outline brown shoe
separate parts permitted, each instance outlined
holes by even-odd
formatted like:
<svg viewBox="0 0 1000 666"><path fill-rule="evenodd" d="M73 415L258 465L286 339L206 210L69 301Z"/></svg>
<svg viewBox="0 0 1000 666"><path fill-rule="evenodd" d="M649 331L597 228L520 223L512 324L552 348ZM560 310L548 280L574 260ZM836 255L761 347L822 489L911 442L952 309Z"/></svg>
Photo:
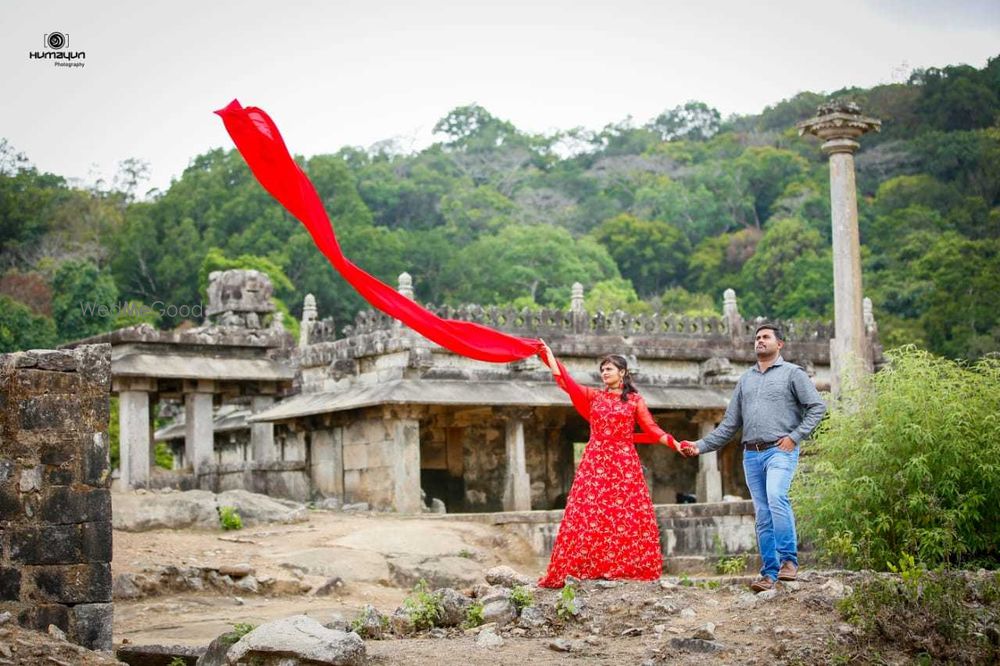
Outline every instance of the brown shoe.
<svg viewBox="0 0 1000 666"><path fill-rule="evenodd" d="M778 573L778 580L783 581L795 581L796 579L798 566L789 560L782 563Z"/></svg>
<svg viewBox="0 0 1000 666"><path fill-rule="evenodd" d="M774 589L775 584L774 580L767 576L761 576L750 585L751 590L756 593Z"/></svg>

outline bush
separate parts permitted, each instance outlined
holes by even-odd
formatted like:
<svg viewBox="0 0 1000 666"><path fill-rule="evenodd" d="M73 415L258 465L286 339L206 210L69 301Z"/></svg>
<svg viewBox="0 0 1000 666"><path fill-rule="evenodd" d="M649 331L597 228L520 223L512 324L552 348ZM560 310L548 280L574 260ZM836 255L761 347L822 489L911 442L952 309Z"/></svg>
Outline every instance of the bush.
<svg viewBox="0 0 1000 666"><path fill-rule="evenodd" d="M443 617L443 605L440 595L431 593L426 580L420 580L409 595L404 600L402 606L417 630L433 628Z"/></svg>
<svg viewBox="0 0 1000 666"><path fill-rule="evenodd" d="M468 607L466 611L466 619L464 625L465 628L472 628L480 626L486 621L483 615L483 603L475 602Z"/></svg>
<svg viewBox="0 0 1000 666"><path fill-rule="evenodd" d="M234 507L228 506L223 506L218 509L220 524L223 530L240 530L243 526L241 517Z"/></svg>
<svg viewBox="0 0 1000 666"><path fill-rule="evenodd" d="M952 570L929 571L905 556L898 567L891 566L899 575L875 575L858 584L852 594L839 602L838 609L846 619L859 627L861 634L855 639L857 656L875 657L871 660L882 664L872 650L887 643L894 652L905 652L926 662L965 663L996 663L1000 655L998 626L1000 619L1000 574L994 572L977 574Z"/></svg>
<svg viewBox="0 0 1000 666"><path fill-rule="evenodd" d="M560 619L565 621L577 615L578 611L576 600L576 592L574 587L569 584L565 584L560 592L560 596L556 604L556 611L557 615Z"/></svg>
<svg viewBox="0 0 1000 666"><path fill-rule="evenodd" d="M996 567L1000 561L1000 358L988 358L971 365L946 360L908 346L888 353L889 365L874 376L862 395L850 397L844 403L852 407L834 409L820 428L804 471L794 489L802 537L813 542L822 557L851 566L882 570L911 552L918 562L931 566Z"/></svg>
<svg viewBox="0 0 1000 666"><path fill-rule="evenodd" d="M727 557L722 557L715 563L715 570L717 574L724 575L740 575L745 574L749 558L746 553Z"/></svg>
<svg viewBox="0 0 1000 666"><path fill-rule="evenodd" d="M512 588L511 593L510 600L519 615L524 608L534 605L534 598L530 589L525 586L517 585Z"/></svg>

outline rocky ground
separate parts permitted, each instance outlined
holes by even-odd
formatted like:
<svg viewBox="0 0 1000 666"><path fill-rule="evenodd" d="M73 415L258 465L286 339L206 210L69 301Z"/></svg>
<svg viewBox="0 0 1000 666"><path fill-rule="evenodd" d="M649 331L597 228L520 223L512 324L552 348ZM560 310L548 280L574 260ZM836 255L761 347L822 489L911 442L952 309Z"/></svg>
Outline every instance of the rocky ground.
<svg viewBox="0 0 1000 666"><path fill-rule="evenodd" d="M364 664L466 664L471 657L507 664L603 663L758 664L829 663L850 658L853 628L842 621L834 607L859 575L845 572L804 572L800 580L759 596L747 592L748 577L666 577L654 582L581 581L573 587L577 595L571 608L557 590L536 589L532 584L544 566L520 538L502 528L425 516L408 518L367 512L311 511L288 505L235 531L221 531L203 520L201 527L165 528L155 523L171 513L183 523L191 513L177 497L131 495L115 499L116 525L114 551L116 646L175 645L203 648L238 624L258 626L293 616L337 630L357 629L365 616ZM13 629L10 622L0 629L26 644L11 658L0 647L0 663L113 664L105 655L79 653L56 637ZM452 601L450 626L416 630L399 609L420 579ZM531 591L531 606L522 610L511 598L511 586L518 581ZM468 628L469 605L481 605L484 625ZM150 523L149 505L163 500L170 509ZM37 662L24 656L33 650L40 653Z"/></svg>

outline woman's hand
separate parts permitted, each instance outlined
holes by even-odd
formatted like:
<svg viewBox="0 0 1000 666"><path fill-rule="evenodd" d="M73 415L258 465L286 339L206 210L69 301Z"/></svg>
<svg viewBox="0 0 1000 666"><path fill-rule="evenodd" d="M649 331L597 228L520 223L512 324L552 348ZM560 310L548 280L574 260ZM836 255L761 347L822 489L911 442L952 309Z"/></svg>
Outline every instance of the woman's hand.
<svg viewBox="0 0 1000 666"><path fill-rule="evenodd" d="M559 375L560 373L552 351L544 340L539 340L543 348L541 354L541 356L543 361L550 369L554 375Z"/></svg>

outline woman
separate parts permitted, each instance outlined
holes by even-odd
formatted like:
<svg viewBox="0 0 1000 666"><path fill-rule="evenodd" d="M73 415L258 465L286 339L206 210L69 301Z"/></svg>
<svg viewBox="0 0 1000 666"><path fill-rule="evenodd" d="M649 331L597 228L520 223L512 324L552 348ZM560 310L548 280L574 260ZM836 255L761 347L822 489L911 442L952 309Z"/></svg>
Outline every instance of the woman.
<svg viewBox="0 0 1000 666"><path fill-rule="evenodd" d="M661 443L679 451L674 438L658 427L634 385L625 359L618 355L610 355L601 360L599 367L604 386L603 390L578 386L554 356L548 346L542 342L541 358L550 368L557 383L572 396L574 405L590 423L590 437L575 476L546 574L538 582L541 587L561 588L567 575L583 579L604 578L654 580L662 575L662 557L657 525L651 499L634 445L636 440ZM647 437L635 435L636 422L640 425Z"/></svg>

